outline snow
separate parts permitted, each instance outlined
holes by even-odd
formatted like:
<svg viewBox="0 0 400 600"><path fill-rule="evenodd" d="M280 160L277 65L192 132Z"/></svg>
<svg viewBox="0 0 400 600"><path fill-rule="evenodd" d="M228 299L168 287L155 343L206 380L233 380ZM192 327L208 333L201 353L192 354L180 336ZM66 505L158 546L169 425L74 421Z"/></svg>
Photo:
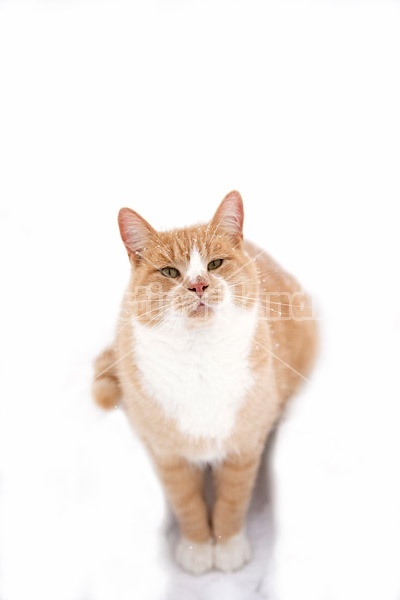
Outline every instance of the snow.
<svg viewBox="0 0 400 600"><path fill-rule="evenodd" d="M392 1L336 1L206 2L102 0L0 3L0 280L2 284L0 319L0 600L223 600L400 600L399 378L398 373L400 322L398 260L400 248L397 211L400 188L399 4ZM90 395L92 358L112 339L119 304L128 276L128 261L116 225L120 207L131 206L156 227L181 226L210 218L225 194L236 187L244 197L246 235L266 248L313 292L321 327L321 353L316 371L286 415L263 464L247 522L254 558L244 569L229 576L216 571L197 578L181 571L172 559L178 531L165 506L162 491L145 452L119 409L105 414L93 405Z"/></svg>

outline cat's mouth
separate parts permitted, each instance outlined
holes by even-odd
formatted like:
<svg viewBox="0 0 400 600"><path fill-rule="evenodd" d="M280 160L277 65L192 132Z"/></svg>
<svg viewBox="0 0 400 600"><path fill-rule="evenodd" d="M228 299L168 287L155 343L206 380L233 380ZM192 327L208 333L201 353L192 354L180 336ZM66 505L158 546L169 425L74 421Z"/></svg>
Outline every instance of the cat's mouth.
<svg viewBox="0 0 400 600"><path fill-rule="evenodd" d="M204 302L202 301L198 303L194 310L194 312L196 312L200 310L205 310L209 308L211 308Z"/></svg>
<svg viewBox="0 0 400 600"><path fill-rule="evenodd" d="M193 317L197 318L200 317L206 317L212 314L213 310L212 307L207 304L203 301L201 301L189 312L189 317Z"/></svg>

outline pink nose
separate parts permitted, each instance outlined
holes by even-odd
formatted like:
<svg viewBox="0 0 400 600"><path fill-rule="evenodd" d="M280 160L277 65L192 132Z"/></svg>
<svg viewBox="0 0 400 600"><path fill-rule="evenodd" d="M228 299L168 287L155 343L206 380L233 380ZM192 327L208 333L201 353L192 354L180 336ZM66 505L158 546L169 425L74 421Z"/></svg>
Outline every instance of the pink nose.
<svg viewBox="0 0 400 600"><path fill-rule="evenodd" d="M194 292L200 297L203 295L208 286L205 282L191 282L188 287L189 291L193 291Z"/></svg>

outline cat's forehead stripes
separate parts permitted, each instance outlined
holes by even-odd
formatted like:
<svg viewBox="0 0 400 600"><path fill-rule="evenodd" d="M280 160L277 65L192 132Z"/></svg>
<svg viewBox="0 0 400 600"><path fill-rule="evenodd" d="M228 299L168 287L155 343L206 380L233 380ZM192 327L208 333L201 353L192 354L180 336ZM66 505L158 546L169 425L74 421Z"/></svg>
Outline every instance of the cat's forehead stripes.
<svg viewBox="0 0 400 600"><path fill-rule="evenodd" d="M189 265L186 274L190 280L194 280L198 277L207 273L207 268L206 261L202 257L198 249L194 245L190 253Z"/></svg>

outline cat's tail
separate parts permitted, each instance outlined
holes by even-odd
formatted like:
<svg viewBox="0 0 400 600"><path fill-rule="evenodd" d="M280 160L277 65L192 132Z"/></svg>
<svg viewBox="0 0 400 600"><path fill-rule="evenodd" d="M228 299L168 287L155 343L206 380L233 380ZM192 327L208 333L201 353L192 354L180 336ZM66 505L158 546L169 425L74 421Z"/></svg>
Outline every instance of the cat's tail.
<svg viewBox="0 0 400 600"><path fill-rule="evenodd" d="M118 405L121 395L121 391L116 368L117 360L115 350L111 347L104 350L96 359L94 365L94 375L92 387L92 392L95 402L104 409L109 409L114 408Z"/></svg>

